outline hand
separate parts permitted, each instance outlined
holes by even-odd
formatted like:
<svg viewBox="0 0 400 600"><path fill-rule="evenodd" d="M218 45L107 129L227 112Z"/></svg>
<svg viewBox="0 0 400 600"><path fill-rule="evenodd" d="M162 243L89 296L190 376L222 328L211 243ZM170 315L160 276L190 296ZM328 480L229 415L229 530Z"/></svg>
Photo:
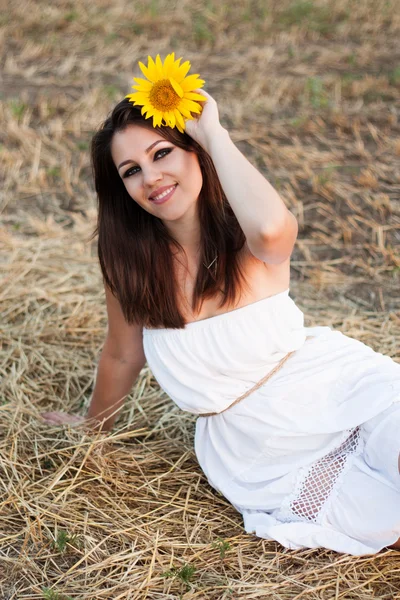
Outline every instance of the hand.
<svg viewBox="0 0 400 600"><path fill-rule="evenodd" d="M101 422L96 419L67 413L60 411L49 412L41 413L41 416L45 423L52 425L63 425L67 424L78 427L78 426L82 426L83 431L89 434L94 433L101 433L106 434L108 430L101 429Z"/></svg>
<svg viewBox="0 0 400 600"><path fill-rule="evenodd" d="M82 416L65 413L61 411L55 411L42 413L41 412L41 416L46 423L50 425L60 425L65 424L78 425L86 421L86 418Z"/></svg>
<svg viewBox="0 0 400 600"><path fill-rule="evenodd" d="M204 150L208 152L210 142L217 132L221 129L223 129L219 121L219 114L217 104L213 97L202 89L196 89L194 92L204 96L204 102L198 101L202 107L202 111L199 115L192 113L195 119L186 121L186 133L202 146Z"/></svg>

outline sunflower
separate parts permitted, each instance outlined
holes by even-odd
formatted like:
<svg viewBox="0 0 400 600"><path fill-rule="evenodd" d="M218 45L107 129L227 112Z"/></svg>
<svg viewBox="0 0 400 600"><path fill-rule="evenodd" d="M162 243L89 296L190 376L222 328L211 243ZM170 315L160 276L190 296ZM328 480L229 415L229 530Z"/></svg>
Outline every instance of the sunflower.
<svg viewBox="0 0 400 600"><path fill-rule="evenodd" d="M139 61L139 65L142 72L147 79L133 78L137 85L131 87L137 91L126 96L135 105L142 106L141 113L147 118L153 117L153 127L165 125L172 128L176 126L182 134L185 129L185 119L190 121L194 118L191 113L200 114L202 109L198 101L204 101L205 97L193 91L204 86L205 81L199 78L198 74L187 75L191 66L189 60L180 65L181 57L176 61L174 53L169 53L163 63L158 53L155 61L148 55L148 67Z"/></svg>

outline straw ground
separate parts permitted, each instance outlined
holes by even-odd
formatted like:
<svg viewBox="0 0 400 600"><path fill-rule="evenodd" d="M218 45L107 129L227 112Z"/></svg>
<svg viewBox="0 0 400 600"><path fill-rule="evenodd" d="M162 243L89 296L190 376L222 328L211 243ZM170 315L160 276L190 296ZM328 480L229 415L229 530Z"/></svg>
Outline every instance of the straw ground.
<svg viewBox="0 0 400 600"><path fill-rule="evenodd" d="M42 410L62 410L84 414L90 400L96 363L106 330L104 298L94 244L87 242L95 221L95 203L88 156L89 137L114 103L130 91L131 77L138 74L137 60L173 50L191 61L220 105L221 119L240 148L271 180L299 221L300 229L292 264L292 295L306 314L306 324L328 324L399 360L400 204L399 126L400 60L398 45L400 15L396 1L248 1L240 3L151 0L147 2L64 1L54 2L14 2L0 17L2 54L1 129L2 186L0 192L2 260L1 312L2 320L0 427L1 431L0 598L9 599L231 599L392 599L400 597L399 552L386 549L374 556L354 557L323 550L288 551L276 543L244 534L240 515L206 482L193 453L194 416L179 411L158 387L147 366L143 370L111 434L95 434L71 427L49 427L40 420Z"/></svg>

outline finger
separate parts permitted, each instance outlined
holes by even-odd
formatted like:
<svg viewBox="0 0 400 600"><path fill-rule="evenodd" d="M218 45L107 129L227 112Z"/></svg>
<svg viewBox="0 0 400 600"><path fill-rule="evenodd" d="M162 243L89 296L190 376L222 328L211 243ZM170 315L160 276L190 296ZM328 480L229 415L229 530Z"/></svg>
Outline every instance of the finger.
<svg viewBox="0 0 400 600"><path fill-rule="evenodd" d="M84 417L75 415L71 417L71 423L78 424L83 423L86 419Z"/></svg>
<svg viewBox="0 0 400 600"><path fill-rule="evenodd" d="M200 88L196 89L195 88L194 92L199 94L203 96L204 98L204 100L196 100L196 102L202 106L204 109L204 106L211 97L202 89Z"/></svg>
<svg viewBox="0 0 400 600"><path fill-rule="evenodd" d="M46 422L51 425L61 425L65 423L64 419L56 416L48 419Z"/></svg>
<svg viewBox="0 0 400 600"><path fill-rule="evenodd" d="M51 421L57 418L57 413L53 412L44 412L46 413L41 413L41 417L45 420L47 421Z"/></svg>
<svg viewBox="0 0 400 600"><path fill-rule="evenodd" d="M206 91L202 88L199 88L194 90L195 93L199 93L201 95L205 96L205 99L208 100L214 100L212 96Z"/></svg>
<svg viewBox="0 0 400 600"><path fill-rule="evenodd" d="M43 418L43 422L49 425L57 425L61 423L56 419L58 418L52 417L46 417L48 418Z"/></svg>
<svg viewBox="0 0 400 600"><path fill-rule="evenodd" d="M199 88L194 90L194 93L197 93L204 97L204 101L208 100L207 99L207 96L205 91ZM196 101L201 102L200 100L196 100Z"/></svg>
<svg viewBox="0 0 400 600"><path fill-rule="evenodd" d="M44 420L47 424L59 425L64 424L76 424L81 422L85 418L78 415L71 415L67 413L59 412L55 411L55 412L42 413L41 415Z"/></svg>

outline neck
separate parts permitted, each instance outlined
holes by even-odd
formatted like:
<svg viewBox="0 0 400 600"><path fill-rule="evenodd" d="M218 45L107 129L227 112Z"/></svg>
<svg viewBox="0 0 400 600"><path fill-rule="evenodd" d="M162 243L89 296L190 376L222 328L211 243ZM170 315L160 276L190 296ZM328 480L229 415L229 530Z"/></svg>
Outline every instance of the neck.
<svg viewBox="0 0 400 600"><path fill-rule="evenodd" d="M164 224L170 234L182 247L186 254L190 256L196 256L199 254L201 247L201 236L200 223L198 219L181 218L183 219L172 221L164 221Z"/></svg>

